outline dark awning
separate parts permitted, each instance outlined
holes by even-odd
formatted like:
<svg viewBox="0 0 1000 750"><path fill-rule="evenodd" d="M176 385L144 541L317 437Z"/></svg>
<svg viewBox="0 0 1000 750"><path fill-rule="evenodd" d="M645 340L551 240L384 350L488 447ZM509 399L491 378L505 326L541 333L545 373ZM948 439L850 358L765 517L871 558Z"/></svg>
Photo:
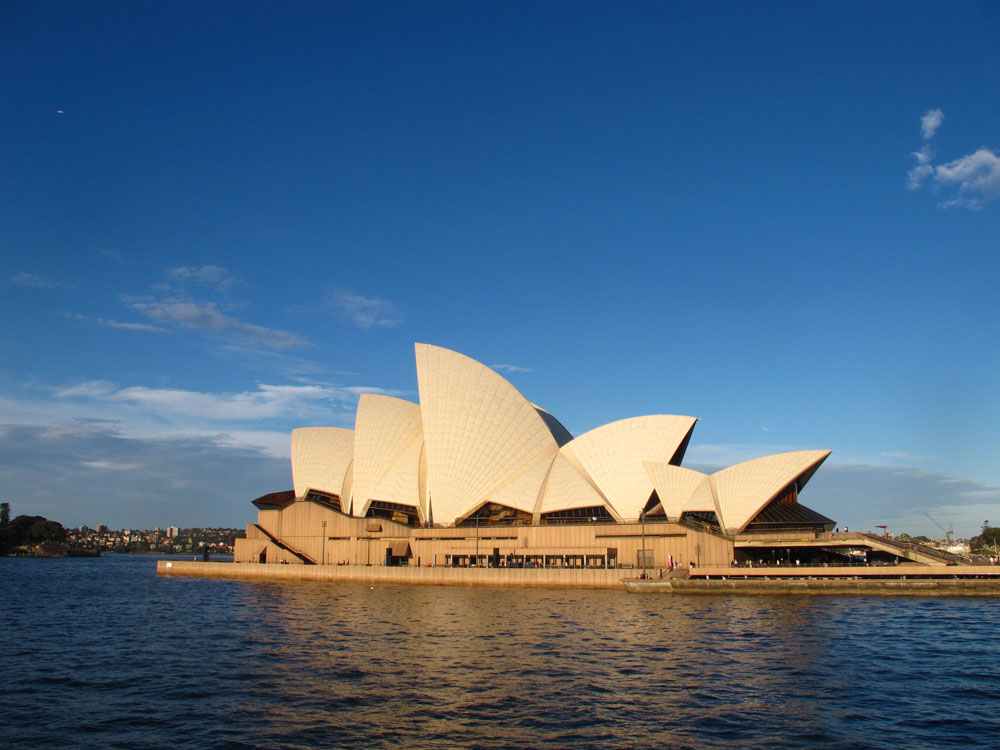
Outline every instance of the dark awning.
<svg viewBox="0 0 1000 750"><path fill-rule="evenodd" d="M409 541L397 541L392 543L391 548L391 555L394 557L408 557L410 554Z"/></svg>
<svg viewBox="0 0 1000 750"><path fill-rule="evenodd" d="M285 491L270 493L251 501L261 510L279 510L292 504L295 499L295 494L294 490L287 490Z"/></svg>

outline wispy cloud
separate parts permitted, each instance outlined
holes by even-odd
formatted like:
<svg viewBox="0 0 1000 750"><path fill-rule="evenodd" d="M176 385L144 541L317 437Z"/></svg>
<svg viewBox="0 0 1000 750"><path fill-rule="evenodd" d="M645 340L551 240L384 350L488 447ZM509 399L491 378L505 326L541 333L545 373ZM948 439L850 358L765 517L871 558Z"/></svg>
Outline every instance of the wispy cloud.
<svg viewBox="0 0 1000 750"><path fill-rule="evenodd" d="M685 455L685 463L714 470L771 454L802 449L802 446L787 445L778 443L760 444L699 444L691 445Z"/></svg>
<svg viewBox="0 0 1000 750"><path fill-rule="evenodd" d="M153 412L168 416L196 417L204 420L227 421L261 420L272 418L306 414L312 402L335 400L339 394L330 389L313 386L276 386L260 384L257 391L216 394L174 389L156 389L144 387L128 387L111 394L109 398L139 405Z"/></svg>
<svg viewBox="0 0 1000 750"><path fill-rule="evenodd" d="M42 426L10 425L0 428L0 470L6 492L14 502L13 514L39 514L70 526L103 523L116 527L149 528L158 525L241 527L255 515L247 500L269 491L291 487L287 457L278 457L254 448L225 442L225 435L162 437L129 437L112 425L98 425L70 425L57 429ZM212 502L204 502L206 488L211 488ZM288 435L281 436L287 447Z"/></svg>
<svg viewBox="0 0 1000 750"><path fill-rule="evenodd" d="M310 385L298 386L280 386L260 384L257 390L234 393L210 393L177 389L152 388L140 386L119 388L105 381L89 381L60 389L56 395L62 398L85 398L130 404L156 416L191 423L258 421L279 418L304 417L315 411L316 402L340 402L356 400L356 394L351 390Z"/></svg>
<svg viewBox="0 0 1000 750"><path fill-rule="evenodd" d="M888 524L893 533L927 534L932 537L940 537L940 531L923 513L927 513L947 524L953 524L958 536L969 536L977 532L983 518L992 518L1000 509L1000 488L965 478L916 469L868 465L833 465L822 467L803 491L802 502L854 529L874 530L878 524Z"/></svg>
<svg viewBox="0 0 1000 750"><path fill-rule="evenodd" d="M961 207L972 209L982 208L987 201L1000 196L1000 154L991 149L984 147L945 164L933 165L934 151L932 140L943 121L944 113L939 109L931 109L921 117L921 131L924 142L921 149L912 154L918 163L907 172L907 190L918 190L930 181L938 190L947 190L952 196L938 203L942 208Z"/></svg>
<svg viewBox="0 0 1000 750"><path fill-rule="evenodd" d="M110 319L96 318L97 324L107 327L115 329L144 332L159 333L167 333L165 329L155 326L147 324L139 323L122 322L114 319Z"/></svg>
<svg viewBox="0 0 1000 750"><path fill-rule="evenodd" d="M80 314L76 314L67 316L79 320L90 321L98 325L109 328L123 330L139 332L158 333L168 333L166 329L148 324L142 323L124 322L111 318L106 318L91 316L87 316Z"/></svg>
<svg viewBox="0 0 1000 750"><path fill-rule="evenodd" d="M891 460L922 463L925 462L932 462L936 460L934 457L914 454L904 451L896 450L891 451L884 451L879 454L880 456Z"/></svg>
<svg viewBox="0 0 1000 750"><path fill-rule="evenodd" d="M227 268L214 265L204 266L181 266L168 269L167 274L169 279L180 282L187 282L210 287L223 294L229 294L233 288L242 283L239 278L231 274Z"/></svg>
<svg viewBox="0 0 1000 750"><path fill-rule="evenodd" d="M101 256L118 264L123 266L128 264L128 262L124 256L118 251L109 249L103 249L98 252Z"/></svg>
<svg viewBox="0 0 1000 750"><path fill-rule="evenodd" d="M99 398L107 396L111 394L116 390L116 386L112 383L102 380L91 380L64 387L56 390L55 395L60 398L77 397Z"/></svg>
<svg viewBox="0 0 1000 750"><path fill-rule="evenodd" d="M220 311L216 303L177 299L133 298L125 297L125 301L136 311L160 323L176 325L183 328L218 334L231 334L269 348L279 350L298 350L312 346L307 340L291 332L245 323Z"/></svg>
<svg viewBox="0 0 1000 750"><path fill-rule="evenodd" d="M224 428L235 424L248 423L257 426L273 421L294 422L329 419L354 408L361 393L371 393L397 396L405 395L398 391L365 386L347 387L327 384L283 385L258 384L256 390L237 392L208 392L140 386L120 387L105 380L92 380L57 388L54 393L57 399L82 404L88 403L105 413L116 414L127 420L134 419L137 413L186 429L204 430ZM114 410L116 404L129 411Z"/></svg>
<svg viewBox="0 0 1000 750"><path fill-rule="evenodd" d="M50 290L65 288L72 288L76 285L66 281L55 280L47 276L24 272L20 272L10 276L10 281L19 286L31 288Z"/></svg>
<svg viewBox="0 0 1000 750"><path fill-rule="evenodd" d="M250 345L281 352L304 349L313 345L306 339L289 331L248 323L233 316L231 311L241 305L237 302L227 298L232 289L244 282L221 266L208 265L204 266L181 266L167 269L165 282L153 285L148 295L122 295L121 301L135 311L160 324L214 335L227 339L226 345ZM164 328L146 324L120 322L113 319L97 318L100 324L115 328L153 332L165 332ZM205 300L205 296L218 298Z"/></svg>
<svg viewBox="0 0 1000 750"><path fill-rule="evenodd" d="M119 471L131 471L140 467L135 463L129 463L117 461L99 460L94 461L83 461L79 464L86 467L102 470Z"/></svg>
<svg viewBox="0 0 1000 750"><path fill-rule="evenodd" d="M535 371L529 368L508 364L494 364L490 365L491 369L509 373L530 373Z"/></svg>
<svg viewBox="0 0 1000 750"><path fill-rule="evenodd" d="M392 301L383 298L367 297L363 295L343 288L334 287L329 290L329 302L340 318L362 329L370 329L374 327L385 327L390 328L402 324L403 318Z"/></svg>
<svg viewBox="0 0 1000 750"><path fill-rule="evenodd" d="M399 397L408 395L406 391L365 386L340 387L338 390L343 392L350 393L356 396L363 394L372 394Z"/></svg>
<svg viewBox="0 0 1000 750"><path fill-rule="evenodd" d="M921 118L921 124L922 136L925 141L933 138L944 119L944 113L939 107L926 112Z"/></svg>

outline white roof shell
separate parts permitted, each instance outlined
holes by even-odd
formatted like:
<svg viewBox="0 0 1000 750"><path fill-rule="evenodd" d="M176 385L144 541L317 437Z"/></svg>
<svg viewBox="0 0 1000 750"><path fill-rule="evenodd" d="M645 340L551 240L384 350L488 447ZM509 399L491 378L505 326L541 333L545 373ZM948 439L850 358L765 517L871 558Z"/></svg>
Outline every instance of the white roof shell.
<svg viewBox="0 0 1000 750"><path fill-rule="evenodd" d="M541 514L577 508L596 507L605 507L617 520L621 520L615 509L609 506L606 499L578 470L561 451L553 460L545 483L544 490L539 502L538 513Z"/></svg>
<svg viewBox="0 0 1000 750"><path fill-rule="evenodd" d="M750 521L787 486L798 479L800 490L823 461L832 453L828 450L806 450L769 455L731 466L710 476L710 481L718 505L720 522L727 531L743 531Z"/></svg>
<svg viewBox="0 0 1000 750"><path fill-rule="evenodd" d="M644 461L643 465L657 493L666 515L670 519L679 519L683 512L701 510L717 512L717 507L710 487L709 476L701 472L662 462Z"/></svg>
<svg viewBox="0 0 1000 750"><path fill-rule="evenodd" d="M637 519L652 494L654 486L643 465L644 461L670 462L697 420L693 417L673 415L649 415L616 421L591 430L563 446L562 451L575 459L623 520Z"/></svg>
<svg viewBox="0 0 1000 750"><path fill-rule="evenodd" d="M356 515L365 515L372 499L381 500L419 507L418 484L419 455L423 439L420 406L411 402L388 396L365 393L360 396L356 415L354 447L353 482L352 491Z"/></svg>
<svg viewBox="0 0 1000 750"><path fill-rule="evenodd" d="M291 451L293 482L296 497L304 497L310 488L342 496L345 475L353 457L354 430L331 427L311 427L292 430ZM347 511L349 503L344 499L341 506Z"/></svg>
<svg viewBox="0 0 1000 750"><path fill-rule="evenodd" d="M539 478L539 486L510 488L512 481L528 467L545 458L553 457L559 448L549 428L531 403L500 375L476 361L459 353L439 347L417 343L415 348L427 465L427 490L436 523L451 524L492 498L492 494L506 489L505 504L529 512L533 511L543 476Z"/></svg>

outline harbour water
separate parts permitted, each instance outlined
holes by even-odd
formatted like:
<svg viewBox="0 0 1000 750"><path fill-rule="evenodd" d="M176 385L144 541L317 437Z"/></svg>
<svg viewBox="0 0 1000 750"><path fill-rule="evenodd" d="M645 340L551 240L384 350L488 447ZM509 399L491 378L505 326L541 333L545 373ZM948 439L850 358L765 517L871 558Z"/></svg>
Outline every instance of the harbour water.
<svg viewBox="0 0 1000 750"><path fill-rule="evenodd" d="M907 598L800 596L644 596L615 591L481 588L246 581L157 577L153 556L108 556L98 559L0 559L3 708L0 747L89 748L361 748L618 748L622 747L725 748L835 747L840 748L995 748L1000 730L1000 600L992 598Z"/></svg>

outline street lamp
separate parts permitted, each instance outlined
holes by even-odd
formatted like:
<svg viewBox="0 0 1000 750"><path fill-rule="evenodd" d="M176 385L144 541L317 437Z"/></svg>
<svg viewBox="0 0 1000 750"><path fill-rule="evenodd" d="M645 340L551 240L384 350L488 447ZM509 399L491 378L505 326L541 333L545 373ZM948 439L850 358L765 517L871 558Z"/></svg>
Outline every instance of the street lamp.
<svg viewBox="0 0 1000 750"><path fill-rule="evenodd" d="M642 541L642 548L640 551L640 559L641 557L640 568L645 571L646 566L645 543L645 523L644 519L645 513L643 509L640 514Z"/></svg>

